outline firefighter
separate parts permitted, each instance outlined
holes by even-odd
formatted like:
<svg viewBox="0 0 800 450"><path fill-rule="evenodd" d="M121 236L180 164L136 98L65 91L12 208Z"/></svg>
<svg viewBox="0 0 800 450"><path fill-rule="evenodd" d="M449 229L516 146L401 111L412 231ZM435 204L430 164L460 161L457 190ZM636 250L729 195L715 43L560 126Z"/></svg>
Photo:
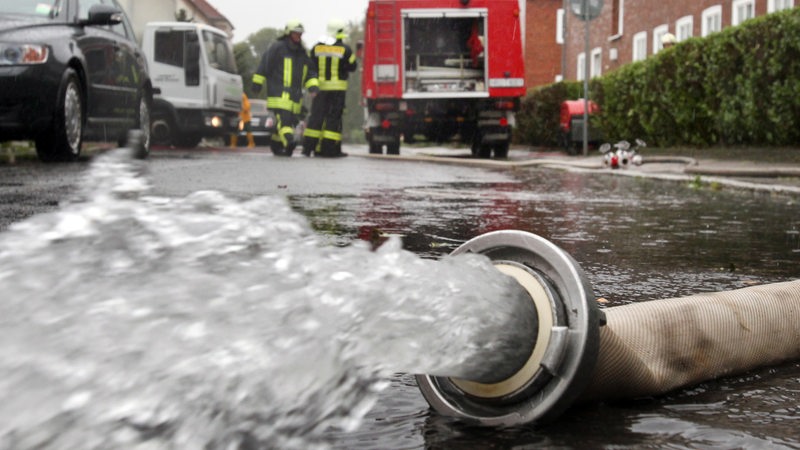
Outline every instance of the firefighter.
<svg viewBox="0 0 800 450"><path fill-rule="evenodd" d="M247 139L247 147L251 148L255 147L254 137L252 133L251 124L252 115L251 112L251 106L247 96L244 92L242 95L242 101L240 113L239 112L240 119L238 131L245 131ZM230 147L236 148L238 144L238 132L231 134Z"/></svg>
<svg viewBox="0 0 800 450"><path fill-rule="evenodd" d="M299 122L298 116L302 112L303 89L307 89L312 98L320 88L315 67L302 43L303 26L299 20L290 20L286 25L283 35L263 54L258 67L252 78L254 95L258 95L265 84L267 92L267 107L275 113L277 124L270 145L274 154L280 156L290 156L297 145L294 136L294 128Z"/></svg>
<svg viewBox="0 0 800 450"><path fill-rule="evenodd" d="M356 55L348 45L343 42L346 37L345 29L346 25L341 19L331 19L327 28L328 35L313 47L311 51L311 58L316 64L318 72L320 93L313 100L310 116L307 122L303 142L303 154L307 156L314 152L315 156L331 157L348 156L341 151L342 139L342 117L345 105L346 94L349 74L357 69Z"/></svg>

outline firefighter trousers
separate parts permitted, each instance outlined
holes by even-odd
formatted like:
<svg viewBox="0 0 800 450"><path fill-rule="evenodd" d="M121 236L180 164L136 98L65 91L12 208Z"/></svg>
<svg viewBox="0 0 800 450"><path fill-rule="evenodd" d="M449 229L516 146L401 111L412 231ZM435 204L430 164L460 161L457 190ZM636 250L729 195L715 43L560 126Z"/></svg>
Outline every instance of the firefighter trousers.
<svg viewBox="0 0 800 450"><path fill-rule="evenodd" d="M342 119L345 103L346 91L320 91L313 100L310 115L307 121L303 142L304 152L313 152L318 156L336 156L341 154L342 134L343 123Z"/></svg>
<svg viewBox="0 0 800 450"><path fill-rule="evenodd" d="M289 110L278 108L271 108L276 117L276 130L271 137L271 149L276 155L287 156L291 156L293 151L297 144L294 137L294 132L295 128L299 122L296 114Z"/></svg>

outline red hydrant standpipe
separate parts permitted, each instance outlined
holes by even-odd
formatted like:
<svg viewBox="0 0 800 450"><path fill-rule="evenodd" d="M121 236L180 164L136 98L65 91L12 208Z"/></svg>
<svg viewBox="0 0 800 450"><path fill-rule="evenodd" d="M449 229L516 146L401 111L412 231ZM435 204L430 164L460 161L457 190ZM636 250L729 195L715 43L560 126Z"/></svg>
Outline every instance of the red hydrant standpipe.
<svg viewBox="0 0 800 450"><path fill-rule="evenodd" d="M530 357L510 378L490 384L449 377L417 376L418 385L429 404L441 414L486 426L509 426L550 421L575 402L656 395L706 380L800 358L800 280L682 298L652 301L599 310L587 279L578 264L565 252L541 237L521 231L499 231L478 236L458 248L454 253L473 252L487 255L500 271L515 278L528 293L535 306L537 329L534 342L521 342L520 346L530 350Z"/></svg>

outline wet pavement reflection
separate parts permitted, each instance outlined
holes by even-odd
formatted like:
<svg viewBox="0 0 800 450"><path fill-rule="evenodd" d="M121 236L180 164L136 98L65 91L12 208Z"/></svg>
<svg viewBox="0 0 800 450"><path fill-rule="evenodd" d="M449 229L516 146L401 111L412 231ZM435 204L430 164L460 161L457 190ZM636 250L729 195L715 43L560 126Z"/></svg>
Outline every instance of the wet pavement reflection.
<svg viewBox="0 0 800 450"><path fill-rule="evenodd" d="M401 235L408 250L435 259L475 236L499 229L519 229L533 232L553 241L573 256L586 271L597 295L608 306L738 288L795 279L800 267L800 207L796 198L744 191L701 189L682 183L534 169L513 172L513 180L444 183L375 192L362 196L290 196L291 204L309 218L314 228L335 244L345 245L353 239L367 239L378 245L387 235ZM795 363L707 383L661 398L576 407L554 424L543 427L500 431L476 430L429 414L410 377L399 374L359 432L335 436L336 448L419 448L440 449L529 448L800 448L796 430L800 423L800 364Z"/></svg>

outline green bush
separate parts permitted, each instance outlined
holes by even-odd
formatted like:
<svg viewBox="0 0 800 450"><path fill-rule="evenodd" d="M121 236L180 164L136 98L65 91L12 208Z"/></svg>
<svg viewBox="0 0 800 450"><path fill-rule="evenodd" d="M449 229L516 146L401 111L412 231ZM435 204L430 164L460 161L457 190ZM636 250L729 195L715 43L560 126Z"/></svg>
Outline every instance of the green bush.
<svg viewBox="0 0 800 450"><path fill-rule="evenodd" d="M560 106L563 100L575 100L580 98L583 90L582 83L576 82L560 82L534 89L522 100L517 118L518 125L515 134L515 142L538 146L559 146L559 134Z"/></svg>
<svg viewBox="0 0 800 450"><path fill-rule="evenodd" d="M592 80L589 96L602 107L596 121L602 133L611 140L641 138L654 146L769 145L796 145L800 140L800 9L791 9L754 19L706 37L689 39L646 60L626 65L602 77ZM518 142L534 145L554 145L553 135L558 129L558 105L565 100L578 98L572 83L558 83L531 91L523 101L519 117Z"/></svg>

